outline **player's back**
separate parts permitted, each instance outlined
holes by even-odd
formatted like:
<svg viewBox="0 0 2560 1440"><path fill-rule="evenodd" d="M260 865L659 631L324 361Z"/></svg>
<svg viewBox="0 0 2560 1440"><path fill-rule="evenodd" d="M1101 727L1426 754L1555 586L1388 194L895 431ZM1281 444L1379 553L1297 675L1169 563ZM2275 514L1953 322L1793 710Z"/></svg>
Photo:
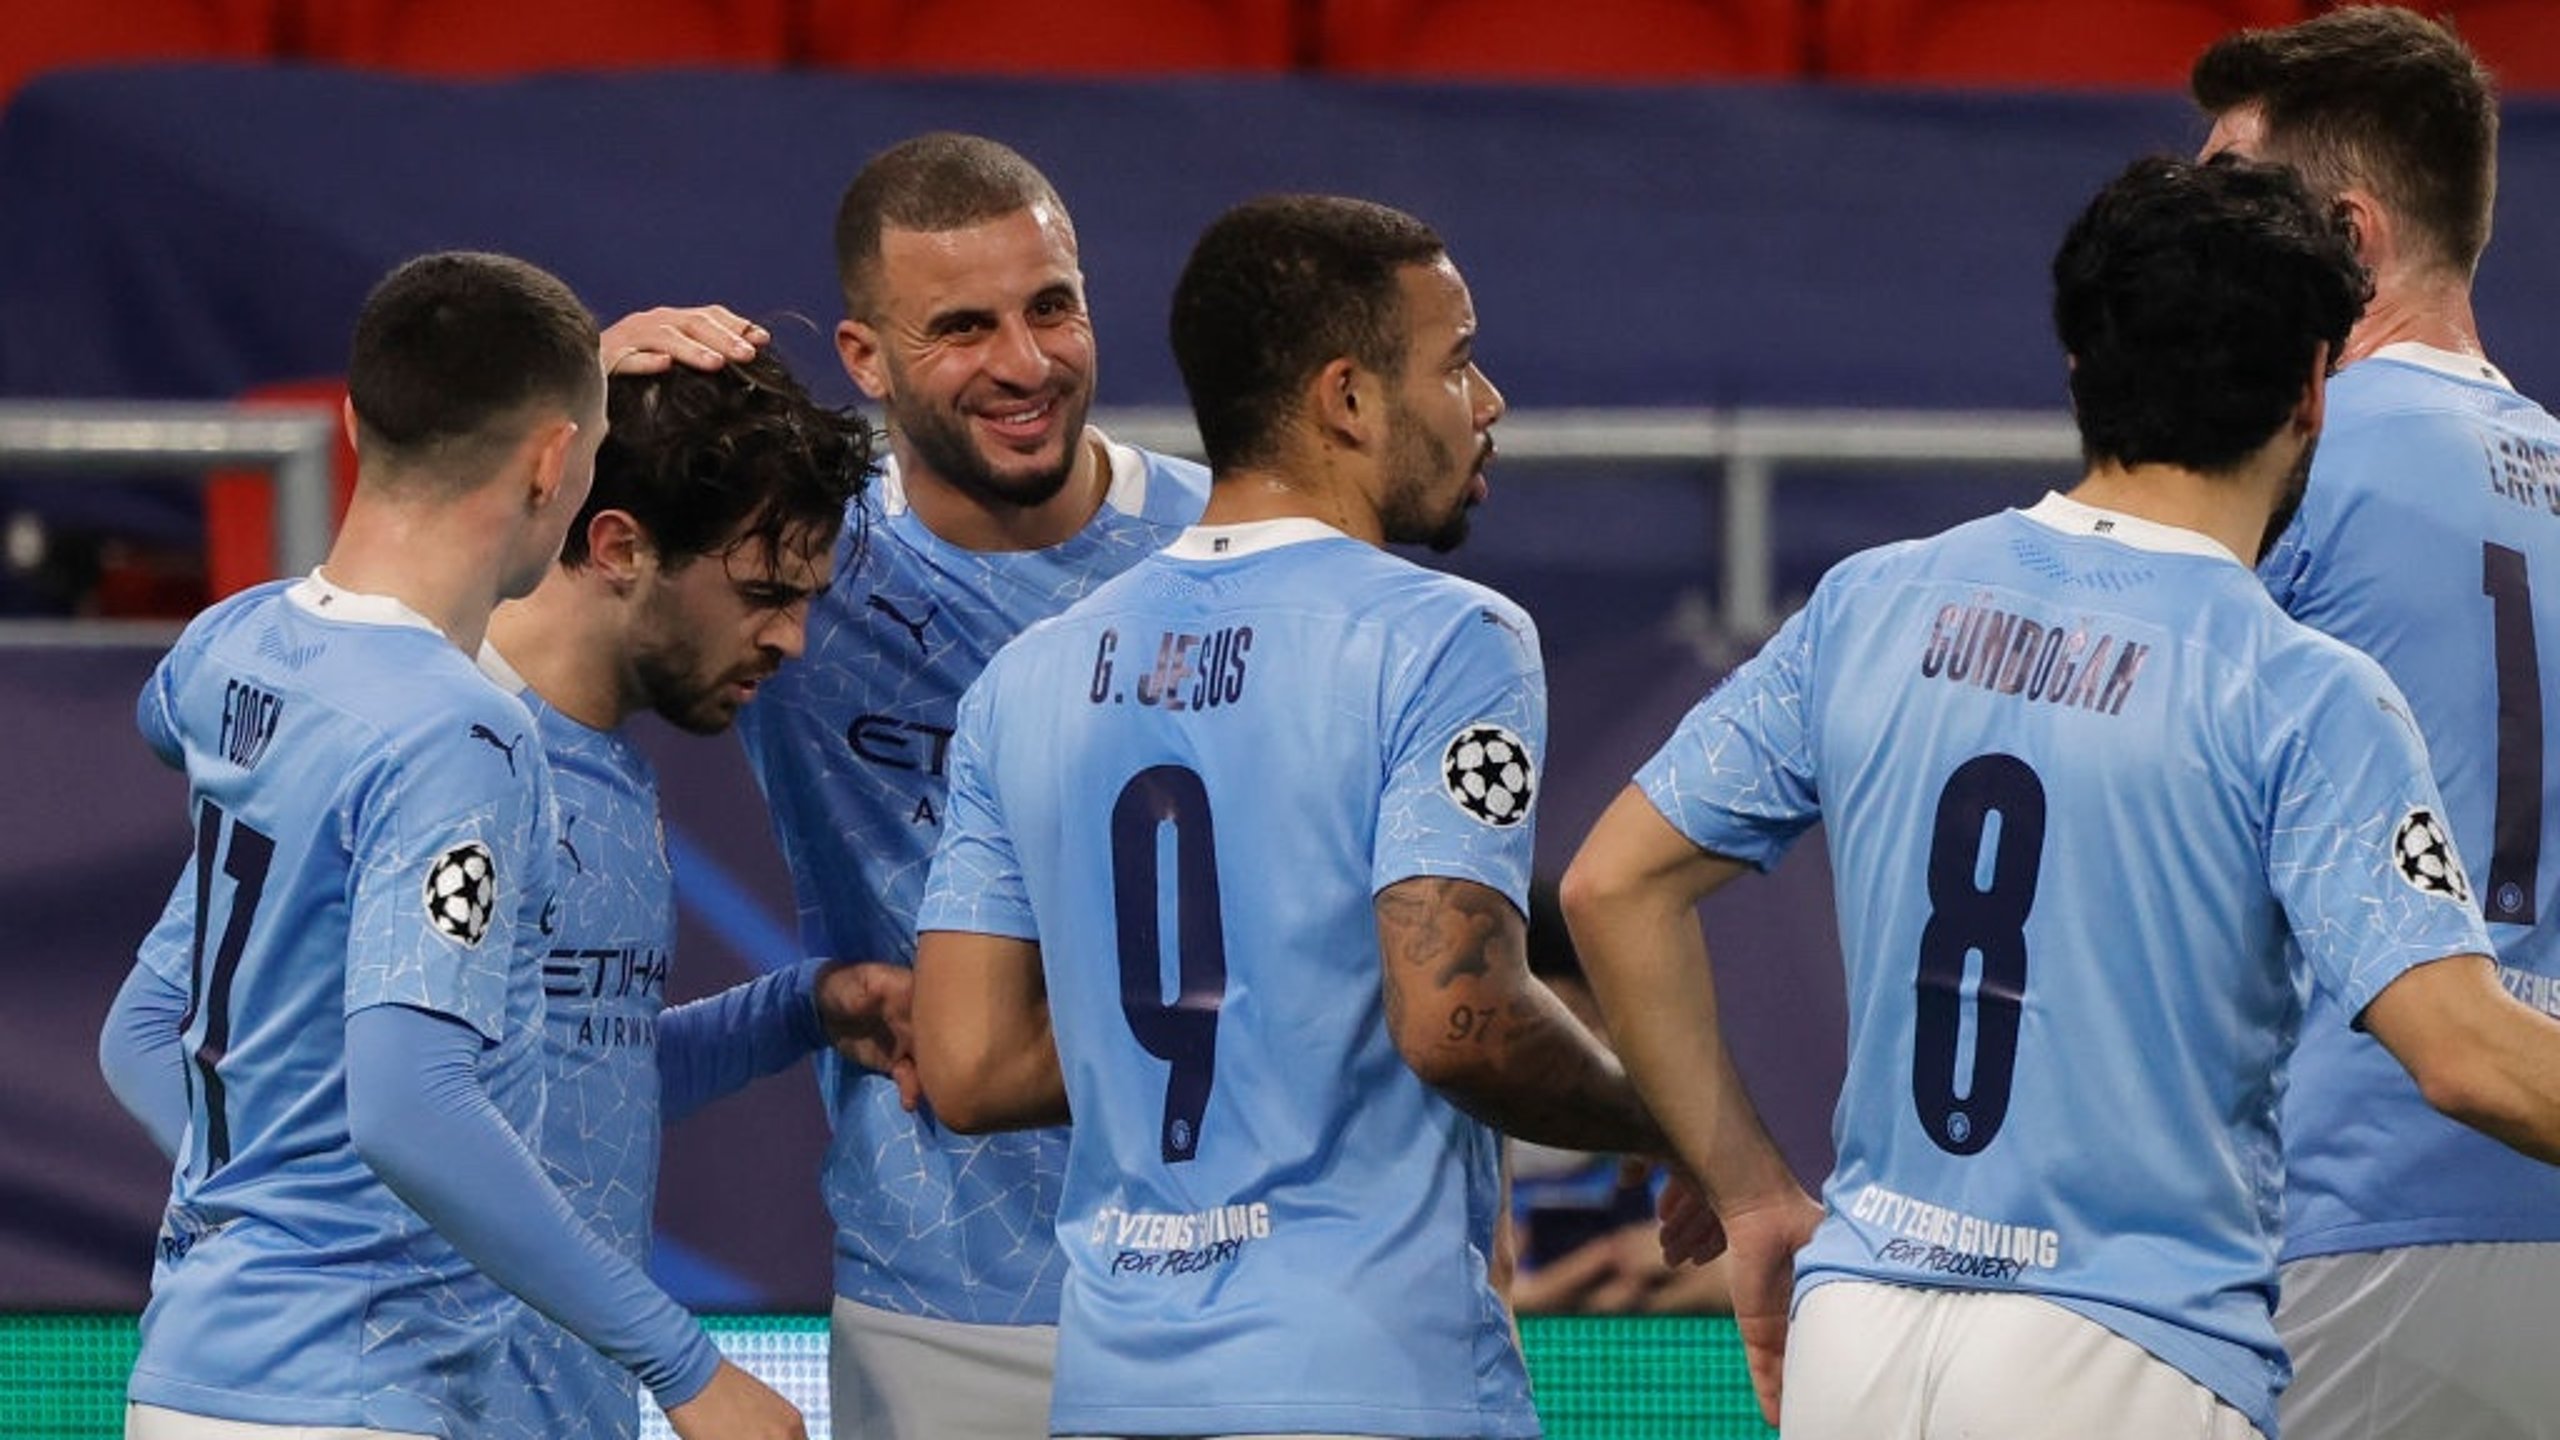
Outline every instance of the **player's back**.
<svg viewBox="0 0 2560 1440"><path fill-rule="evenodd" d="M406 1004L463 1020L492 1043L485 1071L492 1100L520 1128L538 1119L537 986L524 946L548 893L548 778L526 714L425 620L389 602L305 580L253 590L200 616L152 676L138 708L146 738L189 776L197 852L171 904L185 946L143 956L191 996L183 1031L195 1109L162 1233L133 1398L209 1415L412 1430L446 1427L477 1403L466 1380L483 1361L506 1301L373 1175L348 1142L345 1015L370 1004Z"/></svg>
<svg viewBox="0 0 2560 1440"><path fill-rule="evenodd" d="M1484 1274L1496 1203L1495 1137L1415 1078L1384 1021L1373 894L1416 873L1473 880L1516 896L1524 884L1529 773L1544 709L1533 634L1524 615L1491 591L1419 568L1308 520L1199 530L1006 649L964 704L954 758L954 839L978 831L982 803L1001 810L1037 929L1075 1124L1058 1233L1069 1263L1052 1428L1064 1433L1319 1431L1422 1435L1535 1433L1508 1321ZM952 923L990 894L967 847L945 847L926 923Z"/></svg>
<svg viewBox="0 0 2560 1440"><path fill-rule="evenodd" d="M2425 736L2458 849L2469 865L2507 988L2530 1005L2560 1016L2560 809L2549 804L2547 715L2560 715L2560 660L2544 658L2560 629L2560 423L2475 360L2398 345L2346 368L2329 386L2329 416L2303 509L2260 569L2276 599L2297 618L2374 656L2404 692ZM2380 1043L2337 1022L2338 997L2317 991L2287 1101L2288 1257L2451 1241L2560 1241L2560 1172L2435 1113Z"/></svg>
<svg viewBox="0 0 2560 1440"><path fill-rule="evenodd" d="M2404 965L2463 948L2423 949L2449 904L2394 868L2393 847L2432 800L2398 696L2367 660L2279 615L2240 563L2203 537L2051 497L2030 513L2011 512L1844 564L1772 648L1800 656L1809 754L1784 760L1817 783L1836 873L1853 1036L1825 1225L1799 1261L1799 1275L2040 1292L2127 1335L2267 1423L2283 1364L2269 1321L2278 1190L2275 1113L2300 1006L2288 921L2329 983L2366 1001Z"/></svg>

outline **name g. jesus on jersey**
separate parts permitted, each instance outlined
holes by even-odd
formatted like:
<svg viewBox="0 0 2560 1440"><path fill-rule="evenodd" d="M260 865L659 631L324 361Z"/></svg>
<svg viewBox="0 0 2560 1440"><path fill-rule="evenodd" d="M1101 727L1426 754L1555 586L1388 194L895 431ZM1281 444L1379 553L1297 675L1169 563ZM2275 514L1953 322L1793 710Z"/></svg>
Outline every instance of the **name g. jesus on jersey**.
<svg viewBox="0 0 2560 1440"><path fill-rule="evenodd" d="M1106 628L1099 636L1088 699L1092 704L1121 704L1133 699L1140 705L1172 711L1202 711L1236 703L1242 699L1247 678L1247 657L1255 634L1249 624L1198 633L1166 631L1157 635L1151 663L1134 672L1134 685L1124 684L1116 662L1122 644L1117 628Z"/></svg>

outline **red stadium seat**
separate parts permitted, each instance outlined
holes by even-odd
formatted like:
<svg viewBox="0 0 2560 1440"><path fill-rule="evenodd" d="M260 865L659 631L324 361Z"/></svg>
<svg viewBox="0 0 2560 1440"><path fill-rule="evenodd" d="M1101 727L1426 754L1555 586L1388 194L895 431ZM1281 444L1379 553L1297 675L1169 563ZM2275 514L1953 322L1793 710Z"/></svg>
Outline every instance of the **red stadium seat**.
<svg viewBox="0 0 2560 1440"><path fill-rule="evenodd" d="M173 60L251 60L271 57L278 52L278 0L18 0L0 7L0 101L26 79L43 71L71 66Z"/></svg>
<svg viewBox="0 0 2560 1440"><path fill-rule="evenodd" d="M288 41L302 58L435 76L484 77L546 71L664 66L779 66L789 58L792 0L285 0L292 7Z"/></svg>
<svg viewBox="0 0 2560 1440"><path fill-rule="evenodd" d="M219 471L208 476L205 487L205 584L209 599L218 599L277 576L273 480L262 470ZM241 402L250 405L314 404L341 407L348 391L341 376L260 385L241 395ZM355 479L355 453L341 426L334 463L335 495L332 518L342 520Z"/></svg>
<svg viewBox="0 0 2560 1440"><path fill-rule="evenodd" d="M1336 73L1525 80L1657 82L1692 78L1795 77L1805 72L1808 50L1807 0L1577 0L1560 6L1555 0L1313 0L1317 15L1315 53L1319 67Z"/></svg>
<svg viewBox="0 0 2560 1440"><path fill-rule="evenodd" d="M2410 7L2448 20L2497 76L2502 92L2510 94L2560 94L2560 4L2552 0L2433 0Z"/></svg>
<svg viewBox="0 0 2560 1440"><path fill-rule="evenodd" d="M2183 88L2193 60L2210 42L2237 28L2284 25L2306 17L2305 0L1820 0L1822 73L1833 79L2044 88Z"/></svg>
<svg viewBox="0 0 2560 1440"><path fill-rule="evenodd" d="M1299 56L1295 0L1116 0L1107 4L1075 5L1052 0L808 0L800 57L809 64L867 70L1077 76L1194 72L1265 72L1291 69Z"/></svg>

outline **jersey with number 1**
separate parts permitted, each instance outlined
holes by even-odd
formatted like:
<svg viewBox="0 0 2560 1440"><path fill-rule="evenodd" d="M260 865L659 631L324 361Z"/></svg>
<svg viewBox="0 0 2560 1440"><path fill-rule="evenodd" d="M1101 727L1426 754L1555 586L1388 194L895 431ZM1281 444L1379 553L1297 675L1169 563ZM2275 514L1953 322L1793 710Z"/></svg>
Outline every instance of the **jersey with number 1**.
<svg viewBox="0 0 2560 1440"><path fill-rule="evenodd" d="M491 1361L520 1304L475 1271L376 1176L350 1145L345 1096L347 1015L374 1005L405 1005L463 1022L487 1040L481 1072L493 1104L523 1134L540 1123L539 935L552 894L550 774L527 712L427 621L393 601L346 591L315 578L245 591L200 615L154 672L137 707L145 739L188 774L196 843L193 860L143 958L190 995L184 1030L193 1114L164 1223L129 1394L134 1401L222 1419L447 1435L481 1433Z"/></svg>
<svg viewBox="0 0 2560 1440"><path fill-rule="evenodd" d="M740 715L739 730L769 806L798 900L802 941L809 953L847 960L911 962L916 908L943 820L946 751L961 694L1005 642L1158 549L1202 512L1207 472L1191 463L1111 444L1108 495L1087 526L1058 545L1030 551L980 552L953 545L933 533L908 505L896 470L887 468L856 502L837 549L837 582L811 606L805 661L782 669ZM820 1184L835 1227L835 1294L891 1313L986 1324L1055 1324L1060 1271L1051 1230L1066 1141L1057 1129L965 1137L905 1109L890 1081L823 1050L817 1073L831 1128Z"/></svg>
<svg viewBox="0 0 2560 1440"><path fill-rule="evenodd" d="M2298 619L2370 653L2401 687L2425 736L2459 848L2470 861L2505 987L2544 1014L2560 1015L2560 807L2551 806L2548 716L2560 717L2560 424L2480 360L2399 344L2346 368L2329 385L2328 418L2303 508L2259 569L2279 604ZM2442 1116L2425 1103L2407 1072L2372 1037L2338 1023L2339 997L2316 992L2285 1111L2288 1176L2286 1258L2448 1242L2560 1241L2560 1172Z"/></svg>
<svg viewBox="0 0 2560 1440"><path fill-rule="evenodd" d="M1822 1226L1797 1261L1800 1289L1838 1278L2037 1294L2108 1327L2179 1368L2274 1434L2273 1396L2290 1374L2272 1327L2282 1176L2276 1120L2308 971L2344 1001L2339 1026L2409 967L2486 945L2413 723L2398 692L2370 659L2281 615L2247 568L2206 537L2050 496L2038 505L1844 561L1760 654L1700 703L1638 779L1653 805L1702 848L1764 866L1816 818L1827 826L1847 976L1849 1050Z"/></svg>

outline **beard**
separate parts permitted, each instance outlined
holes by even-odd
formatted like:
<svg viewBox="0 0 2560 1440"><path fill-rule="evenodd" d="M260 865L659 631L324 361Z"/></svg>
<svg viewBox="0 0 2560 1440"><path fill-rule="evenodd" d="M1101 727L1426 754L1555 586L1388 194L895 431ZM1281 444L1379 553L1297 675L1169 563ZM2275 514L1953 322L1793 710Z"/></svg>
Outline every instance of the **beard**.
<svg viewBox="0 0 2560 1440"><path fill-rule="evenodd" d="M2253 565L2263 562L2297 514L2307 492L2308 480L2317 446L2317 436L2306 443L2295 464L2288 474L2252 560Z"/></svg>
<svg viewBox="0 0 2560 1440"><path fill-rule="evenodd" d="M1090 391L1056 397L1064 442L1055 461L1030 472L1000 473L971 434L967 418L955 409L934 408L893 399L884 403L885 419L925 468L965 495L990 506L1030 510L1047 503L1063 490L1076 463L1090 406ZM893 372L901 387L899 394L904 394L905 376Z"/></svg>
<svg viewBox="0 0 2560 1440"><path fill-rule="evenodd" d="M1423 545L1435 553L1446 554L1460 547L1469 533L1472 506L1468 484L1462 482L1445 513L1434 514L1433 490L1459 467L1454 450L1422 426L1400 405L1390 413L1386 456L1388 479L1380 519L1384 539L1390 543Z"/></svg>

